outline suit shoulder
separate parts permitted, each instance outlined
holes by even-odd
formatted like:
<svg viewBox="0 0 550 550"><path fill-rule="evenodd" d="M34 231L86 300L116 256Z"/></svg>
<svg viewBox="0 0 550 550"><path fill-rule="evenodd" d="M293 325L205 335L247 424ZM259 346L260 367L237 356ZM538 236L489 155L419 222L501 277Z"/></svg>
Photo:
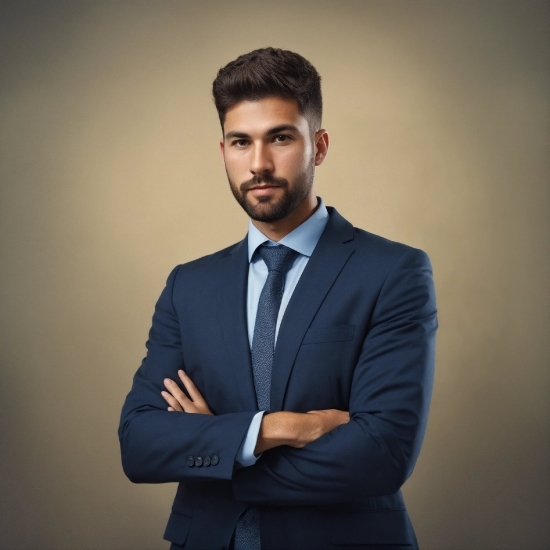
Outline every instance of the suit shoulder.
<svg viewBox="0 0 550 550"><path fill-rule="evenodd" d="M232 253L237 251L242 246L246 246L246 239L213 253L195 259L176 266L172 271L168 279L184 277L187 279L197 277L207 277L215 271L220 261Z"/></svg>
<svg viewBox="0 0 550 550"><path fill-rule="evenodd" d="M378 254L388 258L398 258L404 255L421 258L422 257L428 259L427 254L422 250L400 242L394 241L359 228L354 227L354 239L358 250Z"/></svg>
<svg viewBox="0 0 550 550"><path fill-rule="evenodd" d="M405 300L411 301L412 296L416 296L424 306L429 306L430 311L436 312L434 284L432 266L428 256L423 250L376 235L363 230L354 228L356 265L368 272L372 280L378 280L380 285L380 295L393 296L406 296ZM389 302L392 308L393 303Z"/></svg>

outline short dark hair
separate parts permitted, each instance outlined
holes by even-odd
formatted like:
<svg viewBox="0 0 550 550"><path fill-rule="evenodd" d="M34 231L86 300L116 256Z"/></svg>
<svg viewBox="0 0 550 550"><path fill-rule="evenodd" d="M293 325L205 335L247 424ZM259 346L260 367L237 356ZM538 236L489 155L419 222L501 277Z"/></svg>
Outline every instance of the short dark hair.
<svg viewBox="0 0 550 550"><path fill-rule="evenodd" d="M277 97L296 100L301 113L309 118L313 131L319 130L321 124L322 112L321 78L314 66L302 56L291 51L267 47L240 56L220 69L213 83L213 95L222 128L224 124L227 110L243 100L255 101L269 97Z"/></svg>

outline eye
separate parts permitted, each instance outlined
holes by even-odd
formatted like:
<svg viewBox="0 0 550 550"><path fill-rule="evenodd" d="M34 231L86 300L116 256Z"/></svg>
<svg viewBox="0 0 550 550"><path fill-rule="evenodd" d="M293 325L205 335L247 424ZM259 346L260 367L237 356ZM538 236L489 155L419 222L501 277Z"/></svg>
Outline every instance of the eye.
<svg viewBox="0 0 550 550"><path fill-rule="evenodd" d="M291 136L283 134L278 135L274 136L274 142L278 143L282 143L289 142L292 138Z"/></svg>
<svg viewBox="0 0 550 550"><path fill-rule="evenodd" d="M231 145L240 148L244 147L248 145L248 140L244 139L237 139L233 141L232 140Z"/></svg>

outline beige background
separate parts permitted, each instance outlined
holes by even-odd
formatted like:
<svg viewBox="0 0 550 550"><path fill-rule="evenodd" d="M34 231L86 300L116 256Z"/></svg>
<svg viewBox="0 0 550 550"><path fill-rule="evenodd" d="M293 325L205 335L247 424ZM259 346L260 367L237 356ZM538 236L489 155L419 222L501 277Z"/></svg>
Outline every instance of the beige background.
<svg viewBox="0 0 550 550"><path fill-rule="evenodd" d="M134 486L122 475L116 432L120 408L142 356L153 307L172 266L224 247L244 237L247 220L230 194L216 148L220 130L209 93L218 68L245 51L268 45L296 50L312 61L323 76L326 126L332 138L330 154L317 174L318 193L357 226L427 250L433 261L440 314L435 391L424 449L404 492L423 550L550 549L549 406L549 177L550 19L548 2L302 1L1 2L0 10L0 235L1 241L0 420L0 547L14 549L166 549L161 537L176 486Z"/></svg>

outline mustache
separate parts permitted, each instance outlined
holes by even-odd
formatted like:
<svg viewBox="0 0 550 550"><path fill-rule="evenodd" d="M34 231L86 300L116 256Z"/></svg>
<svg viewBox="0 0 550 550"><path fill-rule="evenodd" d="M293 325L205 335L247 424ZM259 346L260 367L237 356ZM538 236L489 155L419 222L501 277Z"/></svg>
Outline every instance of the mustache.
<svg viewBox="0 0 550 550"><path fill-rule="evenodd" d="M244 182L240 185L240 189L241 193L244 193L252 188L256 187L262 184L273 185L285 188L289 187L288 186L288 181L284 178L278 178L267 174L263 175L256 175L249 180Z"/></svg>

